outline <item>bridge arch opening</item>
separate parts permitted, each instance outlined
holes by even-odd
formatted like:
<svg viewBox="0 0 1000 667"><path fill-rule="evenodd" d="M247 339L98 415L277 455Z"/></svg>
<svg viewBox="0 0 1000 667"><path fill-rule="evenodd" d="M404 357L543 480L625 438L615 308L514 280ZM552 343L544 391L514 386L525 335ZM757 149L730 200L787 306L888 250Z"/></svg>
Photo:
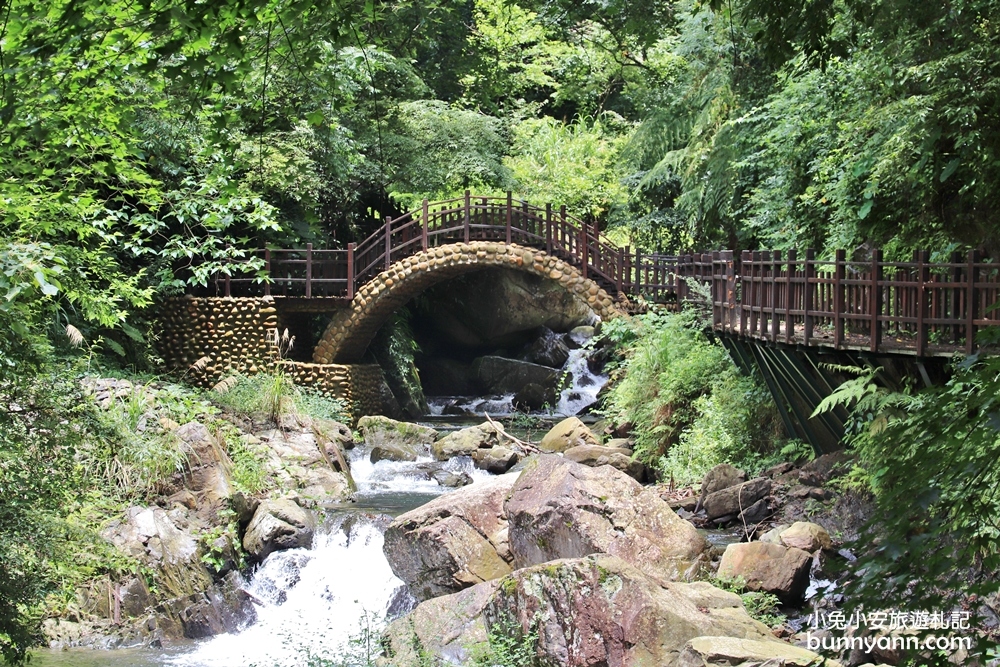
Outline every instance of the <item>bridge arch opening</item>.
<svg viewBox="0 0 1000 667"><path fill-rule="evenodd" d="M491 242L470 242L453 244L424 251L395 263L360 289L347 307L335 314L314 351L313 362L322 364L359 362L375 334L397 310L432 287L454 278L486 269L495 268L524 272L555 283L586 305L601 319L608 319L618 314L612 297L595 282L587 278L572 265L537 249Z"/></svg>
<svg viewBox="0 0 1000 667"><path fill-rule="evenodd" d="M549 359L540 351L530 352L534 345L551 345L566 351L565 344L550 341L581 325L590 325L618 314L610 296L571 265L533 249L483 242L475 242L427 251L396 263L360 290L348 307L334 315L316 348L313 360L317 363L349 363L378 361L390 376L393 364L385 349L388 339L382 330L400 311L408 314L408 330L421 350L414 358L419 381L389 380L404 413L412 417L427 414L423 396L481 396L518 393L526 384L536 384L537 408L558 398L557 382L566 357Z"/></svg>

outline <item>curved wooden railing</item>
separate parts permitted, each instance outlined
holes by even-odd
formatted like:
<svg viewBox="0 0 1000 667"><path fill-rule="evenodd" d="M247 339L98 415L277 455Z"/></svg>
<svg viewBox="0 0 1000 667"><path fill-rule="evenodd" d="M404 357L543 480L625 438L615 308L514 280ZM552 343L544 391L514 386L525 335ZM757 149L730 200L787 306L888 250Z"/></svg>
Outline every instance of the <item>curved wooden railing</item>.
<svg viewBox="0 0 1000 667"><path fill-rule="evenodd" d="M683 255L651 254L607 242L595 226L568 214L565 207L535 206L513 198L510 192L505 198L472 196L467 190L463 198L437 202L424 201L420 209L386 221L382 228L361 242L340 250L294 249L260 250L270 282L247 276L221 276L216 280L217 294L244 294L351 300L358 289L394 263L429 248L468 241L494 241L538 248L571 264L612 294L622 294L658 303L710 302L715 330L767 342L884 352L908 352L923 356L976 351L976 333L984 327L1000 325L1000 266L975 254L952 255L949 262L930 263L928 252L917 252L911 262L885 262L877 249L865 260L848 260L842 249L831 259L817 259L811 249L801 257L794 251L742 252L738 262L731 251Z"/></svg>

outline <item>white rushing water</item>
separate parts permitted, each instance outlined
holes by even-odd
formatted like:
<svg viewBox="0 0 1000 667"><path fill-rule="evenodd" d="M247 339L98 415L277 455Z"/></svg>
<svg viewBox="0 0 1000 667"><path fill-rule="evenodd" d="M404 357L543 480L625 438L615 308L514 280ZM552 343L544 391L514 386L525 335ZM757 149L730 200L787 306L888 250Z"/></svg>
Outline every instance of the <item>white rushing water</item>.
<svg viewBox="0 0 1000 667"><path fill-rule="evenodd" d="M356 515L355 521L348 515L333 524L327 532L317 533L311 549L295 549L277 552L268 557L253 575L247 590L262 602L257 608L257 621L242 632L217 636L199 644L192 652L172 658L169 664L191 667L279 667L301 665L315 658L333 658L363 648L349 645L350 640L365 636L361 626L368 621L374 632L368 635L375 638L394 597L400 594L403 583L392 572L382 552L383 536L375 518Z"/></svg>
<svg viewBox="0 0 1000 667"><path fill-rule="evenodd" d="M571 351L568 359L563 368L564 372L569 374L569 382L567 388L562 391L555 409L556 413L561 416L573 416L596 402L598 394L608 380L608 376L603 374L596 374L590 371L587 361L588 350L582 348Z"/></svg>
<svg viewBox="0 0 1000 667"><path fill-rule="evenodd" d="M320 659L339 660L352 655L365 665L363 639L377 640L382 626L395 615L408 611L413 603L401 580L395 577L383 553L383 531L390 518L385 514L348 511L336 513L330 521L318 528L311 548L286 550L271 554L252 575L246 591L262 602L257 607L257 621L239 633L218 636L198 643L191 652L168 659L168 664L189 667L292 667ZM429 476L435 470L471 477L473 483L491 475L474 467L469 456L438 463L425 455L414 462L370 461L368 447L359 447L350 452L352 474L358 487L358 505L401 510L447 491Z"/></svg>

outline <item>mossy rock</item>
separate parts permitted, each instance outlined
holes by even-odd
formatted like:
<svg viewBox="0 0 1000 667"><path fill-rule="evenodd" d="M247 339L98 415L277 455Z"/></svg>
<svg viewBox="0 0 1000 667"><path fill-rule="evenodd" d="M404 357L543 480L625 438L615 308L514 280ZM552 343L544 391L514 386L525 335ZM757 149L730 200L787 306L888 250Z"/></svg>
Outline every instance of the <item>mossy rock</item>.
<svg viewBox="0 0 1000 667"><path fill-rule="evenodd" d="M381 415L363 416L358 422L358 429L361 433L366 444L373 447L381 445L402 446L413 446L426 445L434 442L438 436L438 432L432 428L406 422L397 421Z"/></svg>

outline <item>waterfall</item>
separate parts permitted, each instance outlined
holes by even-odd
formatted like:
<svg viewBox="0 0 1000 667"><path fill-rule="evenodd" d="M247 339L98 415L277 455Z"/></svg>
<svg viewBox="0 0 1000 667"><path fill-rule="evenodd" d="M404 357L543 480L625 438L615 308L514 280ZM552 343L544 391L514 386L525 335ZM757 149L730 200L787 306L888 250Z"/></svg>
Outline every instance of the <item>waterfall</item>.
<svg viewBox="0 0 1000 667"><path fill-rule="evenodd" d="M351 646L351 640L376 639L393 601L404 594L403 582L393 574L382 552L385 516L345 512L316 532L312 548L280 551L269 556L254 573L246 590L261 601L257 611L258 621L239 633L221 635L198 644L192 652L172 658L169 664L190 667L280 667L300 665L311 660L336 657L365 650L365 646Z"/></svg>

